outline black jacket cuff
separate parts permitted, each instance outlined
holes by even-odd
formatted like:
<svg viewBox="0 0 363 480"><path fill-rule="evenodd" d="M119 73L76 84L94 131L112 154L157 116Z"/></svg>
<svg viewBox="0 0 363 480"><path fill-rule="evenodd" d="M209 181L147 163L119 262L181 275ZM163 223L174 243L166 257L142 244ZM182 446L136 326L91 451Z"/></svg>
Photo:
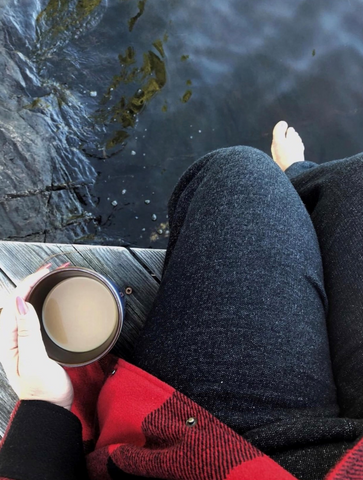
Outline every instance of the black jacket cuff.
<svg viewBox="0 0 363 480"><path fill-rule="evenodd" d="M82 426L78 417L65 408L53 404L49 402L37 400L20 400L15 406L3 438L0 444L0 477L19 480L37 480L41 479L64 480L84 480L88 479L82 439Z"/></svg>

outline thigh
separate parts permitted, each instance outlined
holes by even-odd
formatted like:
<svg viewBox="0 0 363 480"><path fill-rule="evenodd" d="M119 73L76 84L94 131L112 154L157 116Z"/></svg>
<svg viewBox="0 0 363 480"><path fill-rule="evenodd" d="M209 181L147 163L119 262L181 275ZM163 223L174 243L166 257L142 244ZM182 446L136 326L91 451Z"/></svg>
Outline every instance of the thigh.
<svg viewBox="0 0 363 480"><path fill-rule="evenodd" d="M145 326L135 347L133 363L171 385L198 403L236 431L241 432L275 421L296 416L333 416L337 414L336 393L332 375L325 319L328 306L324 287L323 270L318 241L312 222L298 194L287 177L268 155L249 147L234 147L215 151L194 163L181 178L169 202L169 217L171 233L161 285Z"/></svg>
<svg viewBox="0 0 363 480"><path fill-rule="evenodd" d="M329 305L327 324L331 352L333 372L337 388L338 402L340 409L340 416L351 418L363 418L363 223L362 206L363 170L363 153L353 157L329 162L298 176L292 167L286 173L305 205L310 215L319 240L323 264L325 284Z"/></svg>

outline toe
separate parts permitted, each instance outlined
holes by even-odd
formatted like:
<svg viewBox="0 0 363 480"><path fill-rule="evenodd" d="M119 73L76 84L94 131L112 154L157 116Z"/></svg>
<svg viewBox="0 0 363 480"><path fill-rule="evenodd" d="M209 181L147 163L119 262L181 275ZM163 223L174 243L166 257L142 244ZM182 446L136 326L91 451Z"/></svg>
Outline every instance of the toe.
<svg viewBox="0 0 363 480"><path fill-rule="evenodd" d="M302 141L300 136L293 127L289 127L286 134L286 138L293 141Z"/></svg>
<svg viewBox="0 0 363 480"><path fill-rule="evenodd" d="M294 128L293 127L289 127L287 130L286 134L286 138L294 138L298 135Z"/></svg>
<svg viewBox="0 0 363 480"><path fill-rule="evenodd" d="M291 147L294 150L295 154L299 154L302 155L302 160L304 160L303 153L305 149L305 147L300 136L295 130L294 128L290 127L287 132L286 138Z"/></svg>
<svg viewBox="0 0 363 480"><path fill-rule="evenodd" d="M288 128L288 125L286 121L279 121L275 126L273 130L273 139L279 141L281 141L285 139L286 137L286 132Z"/></svg>

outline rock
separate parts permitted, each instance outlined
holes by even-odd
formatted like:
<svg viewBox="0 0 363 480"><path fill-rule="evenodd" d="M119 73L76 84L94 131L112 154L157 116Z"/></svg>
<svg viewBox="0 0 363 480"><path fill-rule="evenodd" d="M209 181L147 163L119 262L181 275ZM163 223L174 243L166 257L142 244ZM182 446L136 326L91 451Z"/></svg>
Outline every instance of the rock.
<svg viewBox="0 0 363 480"><path fill-rule="evenodd" d="M32 64L21 52L4 49L4 22L0 27L0 149L2 153L0 157L0 204L1 240L73 243L80 242L89 238L93 231L89 226L93 216L87 209L95 206L91 192L97 176L96 172L85 155L73 146L79 143L66 124L59 110L61 103L66 109L71 96L67 97L67 91L57 84L44 88ZM79 120L87 128L89 122L85 116ZM0 0L0 14L4 3ZM82 115L81 110L77 114Z"/></svg>

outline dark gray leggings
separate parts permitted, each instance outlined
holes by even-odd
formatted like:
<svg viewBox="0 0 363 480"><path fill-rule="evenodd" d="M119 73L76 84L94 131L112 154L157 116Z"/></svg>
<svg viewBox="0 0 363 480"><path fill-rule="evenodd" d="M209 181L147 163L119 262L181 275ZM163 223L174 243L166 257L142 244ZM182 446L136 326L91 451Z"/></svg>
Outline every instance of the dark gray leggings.
<svg viewBox="0 0 363 480"><path fill-rule="evenodd" d="M301 479L321 479L343 453L363 434L363 353L363 154L319 165L311 162L298 162L283 172L267 154L250 147L240 146L216 150L193 163L183 175L176 186L168 205L170 236L160 288L145 326L135 347L132 362L187 395Z"/></svg>

